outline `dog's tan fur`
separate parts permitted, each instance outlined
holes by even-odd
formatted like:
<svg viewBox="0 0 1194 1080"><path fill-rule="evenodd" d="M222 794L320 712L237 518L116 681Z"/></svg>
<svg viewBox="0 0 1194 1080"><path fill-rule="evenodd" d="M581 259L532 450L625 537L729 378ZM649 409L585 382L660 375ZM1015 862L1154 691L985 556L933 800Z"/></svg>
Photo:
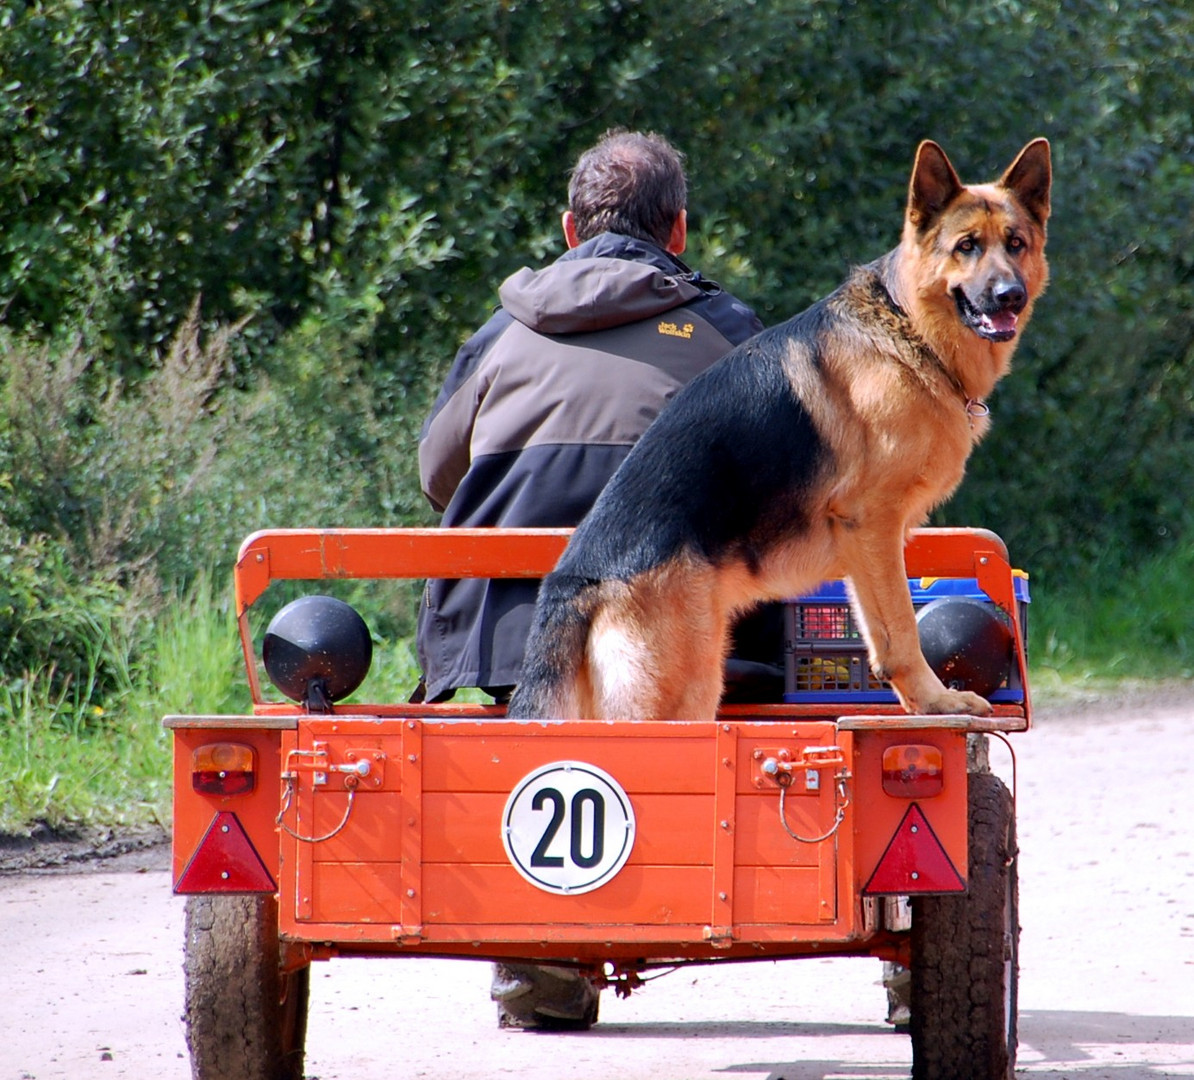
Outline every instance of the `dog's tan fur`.
<svg viewBox="0 0 1194 1080"><path fill-rule="evenodd" d="M988 714L991 706L975 694L946 688L921 655L903 561L905 539L961 482L969 453L988 428L983 401L1008 369L1017 340L1048 277L1044 250L1051 178L1048 143L1039 139L1027 145L997 183L964 187L941 149L928 141L919 148L912 174L901 243L888 256L856 272L826 303L815 336L794 329L777 358L833 467L820 468L798 495L805 523L764 548L712 559L688 549L631 576L591 578L568 601L554 601L546 589L539 606L570 605L567 623L577 634L540 629L527 649L531 687L514 696L512 715L644 718L711 718L717 710L731 620L760 601L796 595L831 577L846 577L877 674L890 681L908 712ZM993 284L1021 284L1025 302L1019 311L978 312ZM986 318L983 336L965 321L959 291L968 297L976 319ZM596 514L621 513L616 501Z"/></svg>

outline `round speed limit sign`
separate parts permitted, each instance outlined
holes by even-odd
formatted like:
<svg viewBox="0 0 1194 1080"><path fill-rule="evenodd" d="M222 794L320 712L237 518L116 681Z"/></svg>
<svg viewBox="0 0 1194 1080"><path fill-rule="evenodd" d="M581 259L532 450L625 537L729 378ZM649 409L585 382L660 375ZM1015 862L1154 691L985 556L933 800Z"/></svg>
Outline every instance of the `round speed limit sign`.
<svg viewBox="0 0 1194 1080"><path fill-rule="evenodd" d="M626 863L634 843L635 819L629 797L616 780L598 767L574 760L546 764L524 777L511 792L503 812L502 835L507 856L520 874L534 886L555 894L574 895L594 890L613 878Z"/></svg>

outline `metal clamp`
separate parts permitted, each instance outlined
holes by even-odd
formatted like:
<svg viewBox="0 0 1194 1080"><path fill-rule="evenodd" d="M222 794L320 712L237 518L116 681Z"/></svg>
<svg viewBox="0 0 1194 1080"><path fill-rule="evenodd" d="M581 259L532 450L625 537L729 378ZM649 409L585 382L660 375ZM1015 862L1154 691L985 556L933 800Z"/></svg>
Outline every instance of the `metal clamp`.
<svg viewBox="0 0 1194 1080"><path fill-rule="evenodd" d="M352 764L338 765L330 763L326 745L318 742L312 750L291 750L287 755L286 768L281 777L285 784L280 810L274 822L288 835L301 842L319 843L331 840L346 827L352 812L357 788L361 780L369 775L372 767L370 762L363 758ZM345 773L344 785L347 791L347 802L343 817L337 826L323 836L304 836L288 825L284 819L293 802L300 768L312 770L313 785L321 785L327 783L327 772Z"/></svg>
<svg viewBox="0 0 1194 1080"><path fill-rule="evenodd" d="M791 773L797 769L817 769L828 766L845 764L845 754L838 745L823 745L803 746L796 757L788 749L780 749L775 755L766 757L759 766L762 774L784 787L791 782ZM758 751L760 757L763 751Z"/></svg>

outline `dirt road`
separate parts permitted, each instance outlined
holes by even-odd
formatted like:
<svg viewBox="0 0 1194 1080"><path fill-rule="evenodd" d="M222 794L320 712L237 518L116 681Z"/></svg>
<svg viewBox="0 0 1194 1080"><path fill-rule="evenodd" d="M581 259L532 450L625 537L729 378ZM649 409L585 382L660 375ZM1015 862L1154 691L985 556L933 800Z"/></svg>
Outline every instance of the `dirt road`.
<svg viewBox="0 0 1194 1080"><path fill-rule="evenodd" d="M1035 730L1014 740L1018 762L1022 944L1020 1076L1112 1080L1194 1076L1194 687L1089 704L1039 709ZM893 1080L908 1076L910 1043L884 1026L878 962L864 960L808 961L692 969L660 978L626 1001L602 999L602 1022L588 1034L548 1036L495 1030L485 965L466 961L332 961L313 970L307 1075L320 1080L496 1080L602 1080L642 1077L663 1080ZM124 858L120 872L54 873L0 878L0 921L5 949L0 968L0 1080L183 1080L190 1075L181 1023L182 901L171 896L163 850Z"/></svg>

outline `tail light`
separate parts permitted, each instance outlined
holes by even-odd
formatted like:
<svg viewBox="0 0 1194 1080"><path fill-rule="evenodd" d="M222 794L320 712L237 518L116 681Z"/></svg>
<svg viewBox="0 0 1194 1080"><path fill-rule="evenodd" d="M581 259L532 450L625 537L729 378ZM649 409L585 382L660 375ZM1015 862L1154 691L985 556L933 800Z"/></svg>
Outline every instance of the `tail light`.
<svg viewBox="0 0 1194 1080"><path fill-rule="evenodd" d="M244 744L223 742L206 744L197 748L192 755L192 788L197 793L229 796L247 794L253 791L255 786L255 752L252 747Z"/></svg>
<svg viewBox="0 0 1194 1080"><path fill-rule="evenodd" d="M918 802L912 800L862 892L867 895L908 895L963 892L966 886ZM910 800L930 799L942 792L944 785L943 750L931 744L898 743L885 748L881 759L882 787L887 796Z"/></svg>
<svg viewBox="0 0 1194 1080"><path fill-rule="evenodd" d="M938 747L922 744L900 744L887 747L882 758L882 788L889 795L901 798L926 798L938 795L943 787L943 755Z"/></svg>

